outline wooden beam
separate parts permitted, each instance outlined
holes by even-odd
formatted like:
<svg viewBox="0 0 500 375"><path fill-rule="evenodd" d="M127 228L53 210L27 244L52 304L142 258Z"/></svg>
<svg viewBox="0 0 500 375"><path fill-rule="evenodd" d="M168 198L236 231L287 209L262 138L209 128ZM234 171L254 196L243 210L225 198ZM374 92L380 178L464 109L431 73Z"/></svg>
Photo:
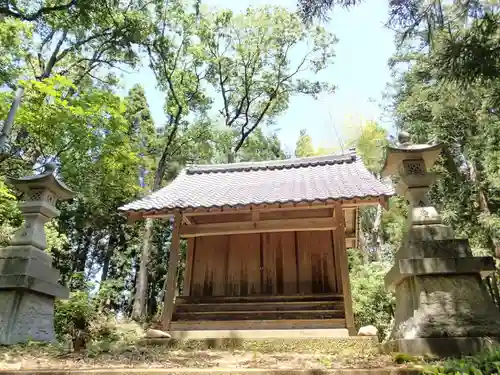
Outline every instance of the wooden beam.
<svg viewBox="0 0 500 375"><path fill-rule="evenodd" d="M179 261L180 241L180 234L182 219L182 214L178 211L174 216L174 225L169 255L169 259L167 273L167 283L164 295L164 303L162 316L161 320L163 328L167 331L170 327L170 324L174 308L174 300L176 288L177 270Z"/></svg>
<svg viewBox="0 0 500 375"><path fill-rule="evenodd" d="M240 213L249 213L252 211L271 211L294 210L328 208L332 208L335 206L335 202L340 202L343 208L354 208L360 206L371 206L379 203L379 199L367 198L365 199L343 200L338 201L330 200L323 202L316 202L308 203L308 202L292 204L287 203L281 204L266 204L249 206L235 207L222 207L202 209L203 208L193 209L187 209L181 210L184 216L212 215L217 214ZM163 218L175 216L173 210L160 210L159 211L141 214L141 218Z"/></svg>
<svg viewBox="0 0 500 375"><path fill-rule="evenodd" d="M186 238L191 237L217 235L242 234L253 233L283 232L292 231L307 231L332 230L335 226L332 217L326 218L287 219L279 220L267 220L252 222L253 221L239 222L218 223L208 224L200 224L181 227L180 236Z"/></svg>
<svg viewBox="0 0 500 375"><path fill-rule="evenodd" d="M348 260L346 248L346 241L345 234L343 213L341 204L340 203L335 206L334 211L336 228L335 231L335 240L336 258L340 265L342 288L344 300L346 327L348 330L350 335L356 335L356 329L355 331L352 303L352 299L349 275Z"/></svg>

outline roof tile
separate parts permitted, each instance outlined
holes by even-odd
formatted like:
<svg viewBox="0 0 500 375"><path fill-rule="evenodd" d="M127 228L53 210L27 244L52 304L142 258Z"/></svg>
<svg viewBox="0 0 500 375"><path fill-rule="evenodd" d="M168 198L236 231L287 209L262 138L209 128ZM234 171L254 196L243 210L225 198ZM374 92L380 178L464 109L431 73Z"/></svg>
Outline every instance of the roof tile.
<svg viewBox="0 0 500 375"><path fill-rule="evenodd" d="M349 199L371 197L390 196L394 194L393 188L383 183L374 177L354 154L342 154L317 157L264 162L190 166L183 170L172 183L146 197L118 208L123 211L155 211L165 209L210 208L214 207L255 205L278 203L324 201L332 199Z"/></svg>

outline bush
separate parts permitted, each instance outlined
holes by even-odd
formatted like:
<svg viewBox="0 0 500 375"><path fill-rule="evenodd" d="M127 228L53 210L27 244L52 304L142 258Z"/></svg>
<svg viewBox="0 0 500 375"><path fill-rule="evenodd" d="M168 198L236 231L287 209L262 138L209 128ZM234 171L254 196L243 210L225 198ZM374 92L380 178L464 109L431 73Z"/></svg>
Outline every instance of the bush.
<svg viewBox="0 0 500 375"><path fill-rule="evenodd" d="M100 351L106 346L110 347L118 342L125 344L137 341L142 333L142 329L136 324L125 321L117 323L115 317L104 311L103 302L103 295L99 293L93 296L89 293L90 287L84 290L71 293L70 298L64 301L56 301L55 310L55 318L54 325L57 338L61 343L71 339L75 352L85 348L91 350L98 347Z"/></svg>
<svg viewBox="0 0 500 375"><path fill-rule="evenodd" d="M487 375L500 374L500 348L495 348L497 349L487 351L478 355L456 359L448 360L441 366L431 366L425 369L424 374L444 375L448 374L453 375Z"/></svg>
<svg viewBox="0 0 500 375"><path fill-rule="evenodd" d="M384 283L384 277L391 266L385 262L372 262L364 265L360 260L359 250L352 250L350 254L350 268L351 287L353 299L353 307L356 326L358 327L369 325L377 327L380 339L384 338L393 316L394 306L394 296L386 290Z"/></svg>
<svg viewBox="0 0 500 375"><path fill-rule="evenodd" d="M57 301L55 307L55 315L54 324L55 330L58 340L62 341L68 337L72 340L74 349L78 350L86 347L87 342L91 339L91 325L97 318L97 313L94 304L87 291L78 291L71 294L70 299L63 301Z"/></svg>

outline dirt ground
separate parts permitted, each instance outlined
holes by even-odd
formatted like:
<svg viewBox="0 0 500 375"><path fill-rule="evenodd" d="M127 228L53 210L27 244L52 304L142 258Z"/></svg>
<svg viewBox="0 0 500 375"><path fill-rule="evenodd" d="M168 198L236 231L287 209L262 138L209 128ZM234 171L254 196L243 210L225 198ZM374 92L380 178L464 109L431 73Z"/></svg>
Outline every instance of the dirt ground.
<svg viewBox="0 0 500 375"><path fill-rule="evenodd" d="M371 353L345 353L332 355L324 354L286 352L266 353L257 351L239 350L183 350L170 348L162 346L130 346L106 350L89 348L85 353L69 353L60 347L33 345L29 346L0 347L0 370L22 370L62 368L66 369L105 368L204 368L232 368L315 369L358 368L406 367L402 365L396 365L391 356Z"/></svg>

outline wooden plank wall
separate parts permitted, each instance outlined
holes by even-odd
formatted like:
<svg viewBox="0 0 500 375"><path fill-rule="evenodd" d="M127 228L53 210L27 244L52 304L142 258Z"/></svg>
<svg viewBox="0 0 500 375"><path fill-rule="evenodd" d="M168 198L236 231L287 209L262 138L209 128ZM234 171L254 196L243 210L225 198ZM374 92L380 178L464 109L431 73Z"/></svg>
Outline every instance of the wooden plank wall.
<svg viewBox="0 0 500 375"><path fill-rule="evenodd" d="M312 232L292 232L207 236L189 239L188 264L186 268L190 273L185 279L185 295L198 296L243 296L260 294L269 295L283 295L329 293L342 293L341 276L335 254L332 231L314 231Z"/></svg>

